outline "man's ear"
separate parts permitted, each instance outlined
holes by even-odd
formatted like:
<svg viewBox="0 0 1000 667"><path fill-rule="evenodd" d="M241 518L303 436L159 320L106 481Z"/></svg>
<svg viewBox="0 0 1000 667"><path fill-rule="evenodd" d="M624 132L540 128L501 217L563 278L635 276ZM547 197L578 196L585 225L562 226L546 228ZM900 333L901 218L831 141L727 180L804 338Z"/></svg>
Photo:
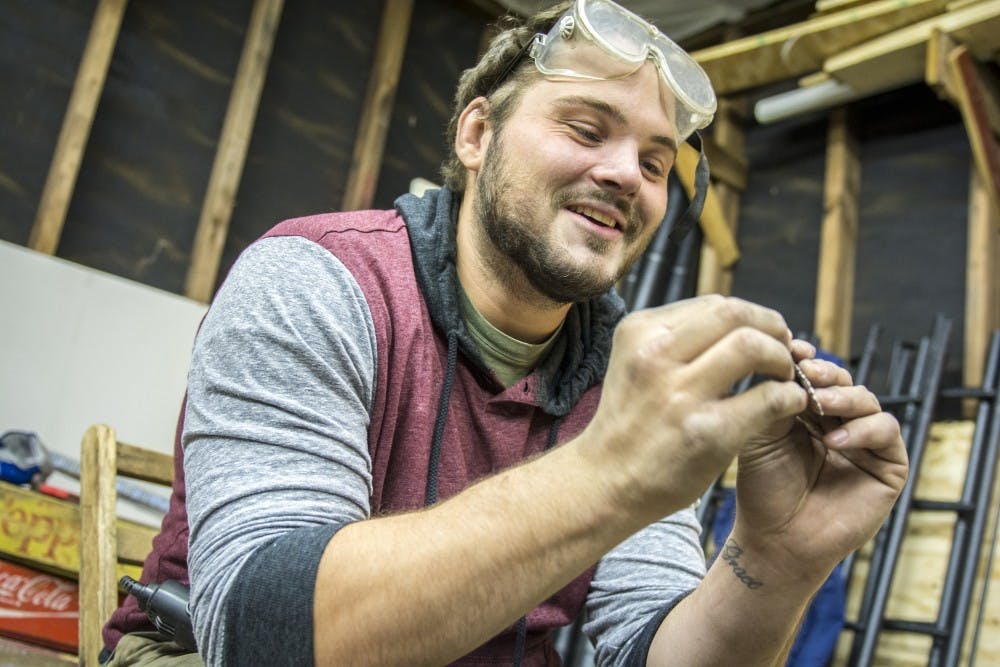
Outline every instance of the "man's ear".
<svg viewBox="0 0 1000 667"><path fill-rule="evenodd" d="M478 171L481 167L484 155L492 134L492 125L489 119L489 101L484 97L477 97L468 104L459 117L457 127L455 142L455 151L458 158L469 171Z"/></svg>

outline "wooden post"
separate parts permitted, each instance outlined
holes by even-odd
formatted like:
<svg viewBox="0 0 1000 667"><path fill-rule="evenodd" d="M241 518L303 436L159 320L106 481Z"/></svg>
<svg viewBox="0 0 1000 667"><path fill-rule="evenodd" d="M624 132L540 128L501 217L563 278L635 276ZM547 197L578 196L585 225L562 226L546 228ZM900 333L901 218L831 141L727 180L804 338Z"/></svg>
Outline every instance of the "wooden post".
<svg viewBox="0 0 1000 667"><path fill-rule="evenodd" d="M850 354L850 345L858 217L858 194L860 186L860 167L857 142L851 129L848 108L841 107L833 111L829 125L824 193L824 217L822 225L814 327L821 345L827 350L847 360Z"/></svg>
<svg viewBox="0 0 1000 667"><path fill-rule="evenodd" d="M969 208L967 243L967 262L963 383L966 387L977 387L981 385L988 342L992 331L1000 327L1000 231L1000 217L990 204L990 198L980 170L972 163L970 171Z"/></svg>
<svg viewBox="0 0 1000 667"><path fill-rule="evenodd" d="M353 153L351 166L340 210L355 210L368 208L372 205L399 78L413 9L413 0L386 0L382 17L375 59Z"/></svg>
<svg viewBox="0 0 1000 667"><path fill-rule="evenodd" d="M88 139L128 0L101 0L98 4L68 105L27 246L37 251L52 255L56 252Z"/></svg>
<svg viewBox="0 0 1000 667"><path fill-rule="evenodd" d="M743 181L745 185L745 144L743 126L743 119L746 109L746 101L742 98L722 98L719 102L719 110L714 127L714 143L734 160L743 166ZM729 296L732 290L732 266L725 266L720 262L718 252L711 244L702 244L699 268L697 295L716 293ZM735 238L737 229L740 195L743 188L738 187L735 180L724 179L716 182L715 186L723 218L731 236ZM714 162L709 160L714 172Z"/></svg>
<svg viewBox="0 0 1000 667"><path fill-rule="evenodd" d="M209 181L193 245L191 262L186 280L185 291L187 296L202 302L209 302L213 292L223 249L253 127L275 37L283 7L283 0L256 0L251 17Z"/></svg>
<svg viewBox="0 0 1000 667"><path fill-rule="evenodd" d="M94 533L80 535L80 582L100 581L103 564L117 562L117 535L116 510L114 506L117 463L114 430L104 425L95 425L88 429L81 444L81 514L88 516L86 525L94 529ZM79 642L80 664L89 667L98 665L97 659L102 647L101 628L117 607L118 593L115 587L80 585L79 606L87 612L80 615ZM106 521L110 516L110 521L101 526L97 521ZM96 589L96 597L91 596Z"/></svg>

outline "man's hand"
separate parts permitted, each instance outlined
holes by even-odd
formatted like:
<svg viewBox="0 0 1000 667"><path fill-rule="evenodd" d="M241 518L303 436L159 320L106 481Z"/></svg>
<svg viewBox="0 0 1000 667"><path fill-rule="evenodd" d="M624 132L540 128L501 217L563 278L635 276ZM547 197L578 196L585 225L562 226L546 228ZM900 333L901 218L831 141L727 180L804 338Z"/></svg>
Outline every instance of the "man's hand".
<svg viewBox="0 0 1000 667"><path fill-rule="evenodd" d="M618 326L599 407L580 445L582 454L597 457L598 467L621 482L623 508L647 522L693 503L749 441L771 441L788 433L795 416L806 408L805 391L793 381L792 338L784 319L775 311L737 299L710 296L634 313ZM730 396L731 386L753 372L776 378L737 396Z"/></svg>
<svg viewBox="0 0 1000 667"><path fill-rule="evenodd" d="M864 387L853 385L849 372L830 362L814 359L816 349L803 341L794 341L793 354L815 389L815 396L825 415L820 421L826 432L821 439L809 434L801 423L780 424L773 439L755 440L740 456L737 484L737 518L732 539L748 552L760 555L789 576L821 581L837 562L871 538L888 515L908 476L908 462L898 423L893 416L882 411L875 395Z"/></svg>

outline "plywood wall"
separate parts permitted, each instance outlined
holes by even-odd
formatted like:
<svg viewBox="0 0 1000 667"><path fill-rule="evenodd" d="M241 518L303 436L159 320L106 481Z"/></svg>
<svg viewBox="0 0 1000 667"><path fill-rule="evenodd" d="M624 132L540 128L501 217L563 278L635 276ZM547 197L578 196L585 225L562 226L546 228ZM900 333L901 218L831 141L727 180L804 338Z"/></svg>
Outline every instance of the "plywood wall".
<svg viewBox="0 0 1000 667"><path fill-rule="evenodd" d="M887 615L894 619L933 622L937 617L943 579L952 540L954 515L947 513L915 512L911 515L887 608ZM923 499L953 501L959 498L964 480L974 423L970 421L937 422L932 428L920 475L917 480L916 497ZM977 580L962 664L968 664L970 641L981 606L983 619L978 634L976 665L1000 665L1000 552L995 558L986 580L985 562L991 541L987 539ZM922 667L927 664L931 642L928 636L894 632L882 632L873 664L879 667ZM848 597L847 619L856 618L868 563L866 554L862 552ZM836 666L847 667L852 633L845 632L838 648ZM997 494L995 488L988 527L996 516ZM988 593L984 605L981 598L984 582L988 584Z"/></svg>

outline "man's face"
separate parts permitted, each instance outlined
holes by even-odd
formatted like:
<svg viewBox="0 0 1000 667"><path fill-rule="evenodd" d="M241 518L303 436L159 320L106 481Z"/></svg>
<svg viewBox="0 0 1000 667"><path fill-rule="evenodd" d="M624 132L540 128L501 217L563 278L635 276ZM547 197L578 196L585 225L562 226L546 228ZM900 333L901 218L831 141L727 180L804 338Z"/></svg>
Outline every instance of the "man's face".
<svg viewBox="0 0 1000 667"><path fill-rule="evenodd" d="M665 214L667 199L667 178L676 154L673 124L665 113L656 68L650 63L625 80L590 82L554 82L543 80L529 87L503 128L491 137L476 184L476 212L484 239L492 248L492 269L512 289L532 289L557 304L590 299L608 290L642 254Z"/></svg>

